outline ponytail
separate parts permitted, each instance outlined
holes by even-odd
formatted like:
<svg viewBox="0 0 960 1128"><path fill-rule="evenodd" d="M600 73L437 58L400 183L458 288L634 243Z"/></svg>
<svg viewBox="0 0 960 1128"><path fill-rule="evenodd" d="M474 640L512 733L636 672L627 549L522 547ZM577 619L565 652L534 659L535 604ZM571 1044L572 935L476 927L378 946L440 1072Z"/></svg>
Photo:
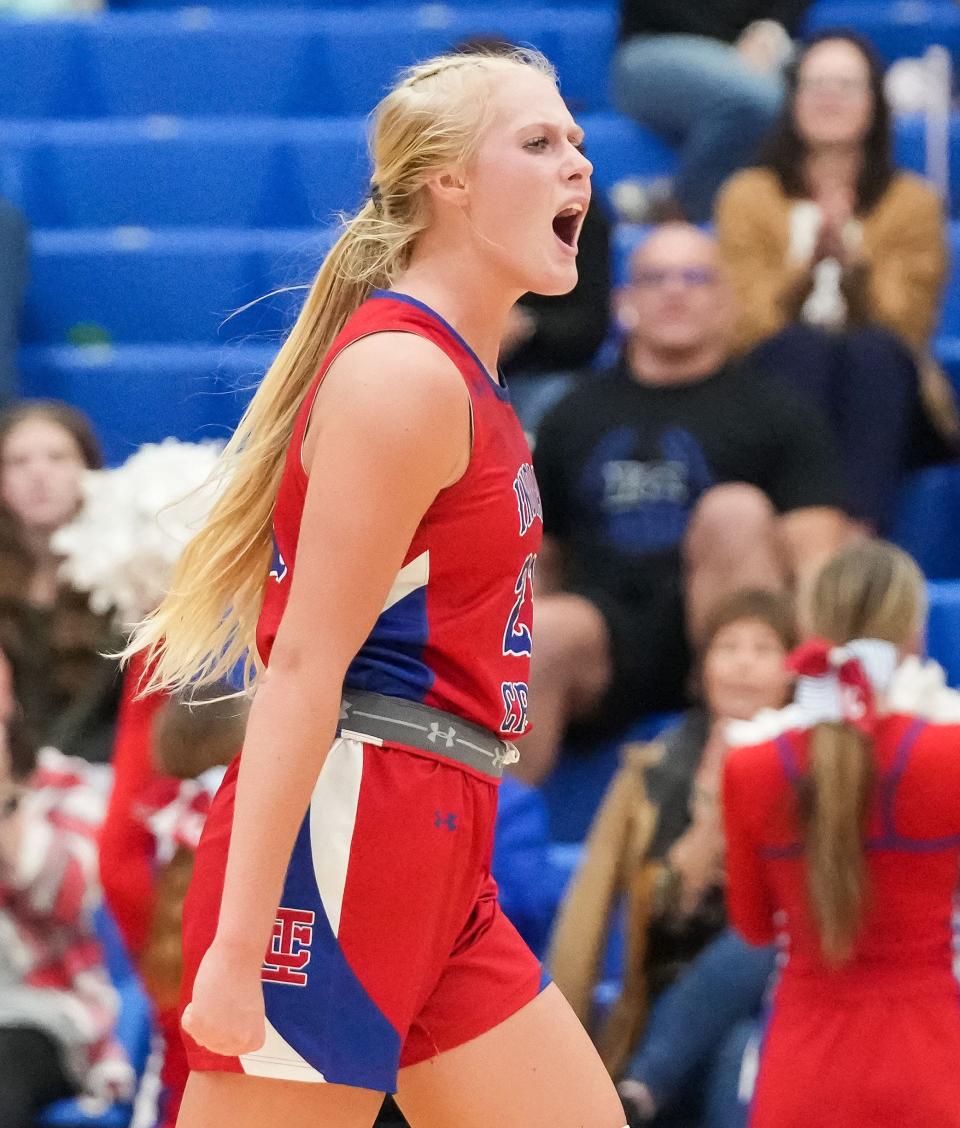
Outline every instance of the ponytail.
<svg viewBox="0 0 960 1128"><path fill-rule="evenodd" d="M819 929L823 954L829 963L841 964L850 958L862 919L868 892L864 844L867 816L874 783L875 772L870 740L850 725L837 723L820 723L811 732L809 773L800 788L800 821L806 848L808 890L813 914Z"/></svg>
<svg viewBox="0 0 960 1128"><path fill-rule="evenodd" d="M531 67L555 81L553 69L539 53L519 49L507 55L468 54L443 56L410 69L376 109L372 145L375 179L370 198L349 222L319 270L298 318L221 456L213 478L222 488L205 526L193 537L179 560L170 591L153 614L137 625L121 657L125 660L142 651L149 674L140 690L180 692L219 681L242 660L244 687L248 689L257 674L256 627L273 550L272 527L275 503L295 422L309 387L337 335L374 288L388 288L408 264L417 238L429 226L431 215L426 182L437 169L468 161L478 143L489 111L491 85L506 71L517 66Z"/></svg>

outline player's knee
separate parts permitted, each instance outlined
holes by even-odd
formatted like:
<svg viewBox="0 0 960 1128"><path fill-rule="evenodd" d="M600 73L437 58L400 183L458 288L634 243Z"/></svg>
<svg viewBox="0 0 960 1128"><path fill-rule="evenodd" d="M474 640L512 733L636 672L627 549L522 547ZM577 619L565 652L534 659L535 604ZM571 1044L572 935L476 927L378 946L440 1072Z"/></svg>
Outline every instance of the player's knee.
<svg viewBox="0 0 960 1128"><path fill-rule="evenodd" d="M745 483L730 483L711 488L700 500L691 519L685 541L685 552L688 563L694 566L708 565L713 561L729 561L743 558L774 539L776 532L776 513L769 499L760 489Z"/></svg>

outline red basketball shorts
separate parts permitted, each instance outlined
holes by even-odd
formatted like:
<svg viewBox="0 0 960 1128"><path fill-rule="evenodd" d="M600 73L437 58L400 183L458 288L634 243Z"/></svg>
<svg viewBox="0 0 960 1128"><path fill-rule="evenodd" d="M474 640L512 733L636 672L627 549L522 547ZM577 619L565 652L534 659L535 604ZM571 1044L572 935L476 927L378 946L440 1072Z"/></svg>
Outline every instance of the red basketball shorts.
<svg viewBox="0 0 960 1128"><path fill-rule="evenodd" d="M262 972L267 1024L266 1044L258 1051L235 1059L210 1053L185 1036L190 1068L311 1082L323 1081L394 1092L398 1070L478 1037L531 1001L546 983L540 965L500 909L490 867L498 785L493 779L435 756L338 737L326 759L294 847ZM231 828L238 764L235 760L222 781L202 837L184 915L184 1006L190 998L196 970L216 931Z"/></svg>

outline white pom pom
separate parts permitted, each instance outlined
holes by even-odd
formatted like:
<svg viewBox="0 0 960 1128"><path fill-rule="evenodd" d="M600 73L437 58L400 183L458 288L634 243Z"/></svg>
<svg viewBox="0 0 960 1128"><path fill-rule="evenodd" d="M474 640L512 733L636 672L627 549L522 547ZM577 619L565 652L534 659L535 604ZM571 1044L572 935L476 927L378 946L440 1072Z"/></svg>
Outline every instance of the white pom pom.
<svg viewBox="0 0 960 1128"><path fill-rule="evenodd" d="M145 444L117 469L86 472L83 482L83 504L76 518L57 532L52 541L53 550L63 557L61 576L77 589L88 592L91 609L101 613L113 608L118 625L126 627L138 621L159 603L169 586L176 563L189 539L201 528L224 482L213 475L222 445L214 442L184 443L170 437L159 444Z"/></svg>

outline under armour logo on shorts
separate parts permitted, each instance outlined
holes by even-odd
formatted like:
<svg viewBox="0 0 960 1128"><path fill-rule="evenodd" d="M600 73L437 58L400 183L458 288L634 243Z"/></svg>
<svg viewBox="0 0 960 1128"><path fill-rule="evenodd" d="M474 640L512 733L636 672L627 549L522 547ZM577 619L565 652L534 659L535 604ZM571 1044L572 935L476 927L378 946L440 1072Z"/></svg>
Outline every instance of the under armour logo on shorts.
<svg viewBox="0 0 960 1128"><path fill-rule="evenodd" d="M315 912L281 907L277 911L277 915L262 968L261 977L263 981L298 986L306 986L308 978L305 970L311 959L310 947L312 943L315 920Z"/></svg>
<svg viewBox="0 0 960 1128"><path fill-rule="evenodd" d="M434 824L436 828L446 827L451 832L457 829L457 813L448 813L444 816L438 809L434 816Z"/></svg>

